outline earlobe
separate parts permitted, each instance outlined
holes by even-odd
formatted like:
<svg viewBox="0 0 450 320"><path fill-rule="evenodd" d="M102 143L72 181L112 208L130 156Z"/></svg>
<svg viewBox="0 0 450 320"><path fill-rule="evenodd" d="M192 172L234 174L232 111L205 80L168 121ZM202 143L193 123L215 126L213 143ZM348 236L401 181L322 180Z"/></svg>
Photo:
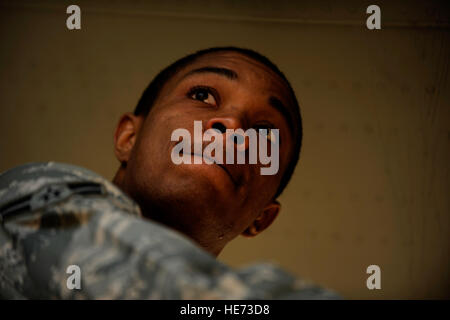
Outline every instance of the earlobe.
<svg viewBox="0 0 450 320"><path fill-rule="evenodd" d="M132 149L135 143L136 137L143 119L139 116L136 116L131 113L124 113L121 117L117 126L115 130L114 139L115 153L116 157L122 164L126 163L129 159Z"/></svg>
<svg viewBox="0 0 450 320"><path fill-rule="evenodd" d="M248 237L253 237L260 233L272 224L272 223L278 215L279 211L280 211L281 207L280 203L275 200L265 207L263 211L252 223L241 235Z"/></svg>

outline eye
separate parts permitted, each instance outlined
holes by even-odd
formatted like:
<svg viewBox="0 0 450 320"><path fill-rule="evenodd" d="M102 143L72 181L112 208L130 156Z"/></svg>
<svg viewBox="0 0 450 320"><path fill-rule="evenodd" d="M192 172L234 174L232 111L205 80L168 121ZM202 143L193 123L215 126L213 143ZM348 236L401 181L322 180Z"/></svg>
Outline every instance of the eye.
<svg viewBox="0 0 450 320"><path fill-rule="evenodd" d="M190 90L188 94L191 99L197 100L208 104L215 105L217 104L212 89L207 87L195 87Z"/></svg>
<svg viewBox="0 0 450 320"><path fill-rule="evenodd" d="M267 125L259 125L254 128L258 131L258 134L266 138L268 141L275 142L274 139L274 135L272 132L273 128L271 126ZM261 128L261 132L260 130Z"/></svg>

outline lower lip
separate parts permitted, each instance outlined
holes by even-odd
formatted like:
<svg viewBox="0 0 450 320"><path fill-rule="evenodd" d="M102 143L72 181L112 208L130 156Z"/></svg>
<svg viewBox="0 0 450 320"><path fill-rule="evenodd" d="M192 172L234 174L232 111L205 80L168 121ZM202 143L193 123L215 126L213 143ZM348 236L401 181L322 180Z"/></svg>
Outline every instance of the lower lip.
<svg viewBox="0 0 450 320"><path fill-rule="evenodd" d="M196 154L189 154L194 157L200 158L205 161L203 162L206 164L216 164L214 160L208 157L203 156ZM205 162L207 161L211 162L209 163Z"/></svg>
<svg viewBox="0 0 450 320"><path fill-rule="evenodd" d="M201 164L212 165L216 165L222 169L230 180L234 186L236 185L233 179L227 170L220 165L216 163L213 159L196 154L190 154L193 158L195 157L200 158L203 160ZM207 163L205 160L212 162L213 163ZM193 161L191 164L195 164Z"/></svg>

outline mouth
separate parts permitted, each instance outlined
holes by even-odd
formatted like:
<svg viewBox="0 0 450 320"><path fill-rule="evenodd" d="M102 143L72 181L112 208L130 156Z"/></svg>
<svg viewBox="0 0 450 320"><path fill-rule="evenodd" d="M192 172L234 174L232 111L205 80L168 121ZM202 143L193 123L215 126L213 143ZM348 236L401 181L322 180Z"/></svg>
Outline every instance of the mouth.
<svg viewBox="0 0 450 320"><path fill-rule="evenodd" d="M226 166L222 164L216 163L214 159L204 155L202 155L195 153L187 153L188 155L200 157L203 159L206 159L212 162L212 164L211 164L204 162L204 164L211 165L215 165L219 167L223 170L224 170L235 187L238 187L238 183L230 172L226 167Z"/></svg>

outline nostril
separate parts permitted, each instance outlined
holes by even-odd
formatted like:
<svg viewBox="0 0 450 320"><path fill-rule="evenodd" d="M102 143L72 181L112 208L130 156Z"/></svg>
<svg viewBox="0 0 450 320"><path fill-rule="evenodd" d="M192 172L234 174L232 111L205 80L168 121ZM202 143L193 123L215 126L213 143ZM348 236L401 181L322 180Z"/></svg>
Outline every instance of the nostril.
<svg viewBox="0 0 450 320"><path fill-rule="evenodd" d="M214 129L218 131L223 134L224 133L226 132L226 126L219 122L217 122L212 125L212 129Z"/></svg>
<svg viewBox="0 0 450 320"><path fill-rule="evenodd" d="M244 137L242 135L238 134L237 135L236 133L232 135L232 141L236 144L240 145L244 143Z"/></svg>

